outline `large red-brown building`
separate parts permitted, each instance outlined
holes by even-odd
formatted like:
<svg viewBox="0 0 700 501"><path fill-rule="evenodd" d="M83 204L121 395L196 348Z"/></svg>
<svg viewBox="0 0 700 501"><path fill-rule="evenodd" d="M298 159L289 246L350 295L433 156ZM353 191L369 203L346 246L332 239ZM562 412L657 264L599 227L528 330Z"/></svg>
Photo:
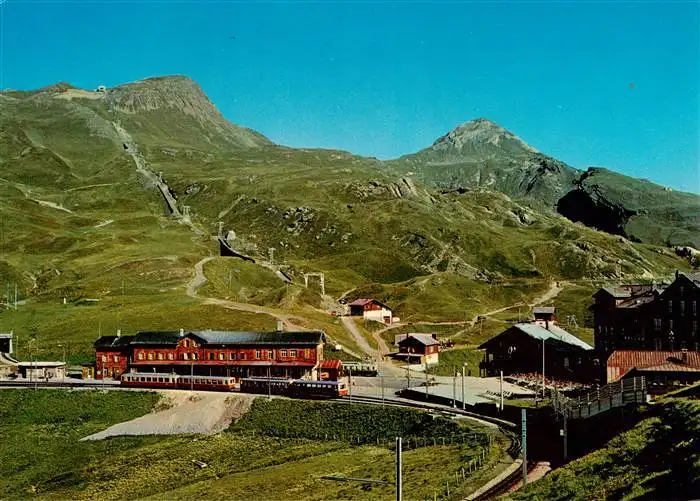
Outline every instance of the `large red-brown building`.
<svg viewBox="0 0 700 501"><path fill-rule="evenodd" d="M133 336L107 336L99 338L94 345L96 350L96 378L116 378L125 372L151 372L236 377L262 377L315 378L323 358L323 333L315 331L305 332L240 332L218 331L180 331L178 332L140 332Z"/></svg>

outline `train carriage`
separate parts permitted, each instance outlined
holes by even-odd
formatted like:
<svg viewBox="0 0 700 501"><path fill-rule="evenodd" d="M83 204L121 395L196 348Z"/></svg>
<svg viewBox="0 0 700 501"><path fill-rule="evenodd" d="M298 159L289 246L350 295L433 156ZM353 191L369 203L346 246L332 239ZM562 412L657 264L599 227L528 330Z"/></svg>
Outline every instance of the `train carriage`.
<svg viewBox="0 0 700 501"><path fill-rule="evenodd" d="M294 380L289 379L273 378L241 378L240 383L240 391L246 393L284 395L288 395L290 390L290 386Z"/></svg>
<svg viewBox="0 0 700 501"><path fill-rule="evenodd" d="M337 398L348 395L348 389L347 384L344 380L338 381L295 380L291 386L290 396L301 398Z"/></svg>
<svg viewBox="0 0 700 501"><path fill-rule="evenodd" d="M203 376L187 376L175 374L157 373L127 373L122 375L121 381L123 386L128 387L158 388L167 389L202 390L209 391L232 391L235 387L235 378L231 377Z"/></svg>

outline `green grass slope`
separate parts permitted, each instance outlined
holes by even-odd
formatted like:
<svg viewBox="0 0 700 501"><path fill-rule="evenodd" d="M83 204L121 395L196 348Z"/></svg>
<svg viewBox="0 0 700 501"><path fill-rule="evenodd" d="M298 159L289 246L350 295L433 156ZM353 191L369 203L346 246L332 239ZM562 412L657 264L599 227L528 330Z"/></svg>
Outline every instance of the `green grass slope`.
<svg viewBox="0 0 700 501"><path fill-rule="evenodd" d="M647 417L631 430L622 434L611 441L603 448L579 459L512 494L509 499L520 500L599 500L606 499L629 500L674 499L693 499L700 490L700 402L678 398L650 407L647 412Z"/></svg>

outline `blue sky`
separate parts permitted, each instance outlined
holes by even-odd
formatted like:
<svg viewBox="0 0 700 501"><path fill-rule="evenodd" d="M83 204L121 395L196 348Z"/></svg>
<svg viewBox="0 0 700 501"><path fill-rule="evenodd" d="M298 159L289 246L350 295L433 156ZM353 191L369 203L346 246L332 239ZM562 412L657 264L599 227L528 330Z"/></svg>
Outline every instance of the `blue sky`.
<svg viewBox="0 0 700 501"><path fill-rule="evenodd" d="M489 117L538 149L580 168L596 165L700 194L700 34L699 2L344 2L66 2L6 0L0 6L0 88L31 89L64 80L89 89L101 84L109 86L150 76L185 73L195 79L229 120L258 130L276 142L292 146L337 148L385 159L417 151L457 125L476 117Z"/></svg>

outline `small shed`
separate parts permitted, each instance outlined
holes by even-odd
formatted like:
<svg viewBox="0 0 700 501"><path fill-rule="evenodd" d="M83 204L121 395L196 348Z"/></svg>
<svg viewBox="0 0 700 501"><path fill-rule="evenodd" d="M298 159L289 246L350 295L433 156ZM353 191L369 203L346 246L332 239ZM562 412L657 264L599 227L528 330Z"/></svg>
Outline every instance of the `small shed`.
<svg viewBox="0 0 700 501"><path fill-rule="evenodd" d="M66 366L65 362L47 361L38 361L34 362L19 362L18 365L20 376L27 379L36 380L61 379L65 378L66 374Z"/></svg>
<svg viewBox="0 0 700 501"><path fill-rule="evenodd" d="M349 304L350 312L350 316L361 316L366 320L371 320L381 322L385 324L391 324L393 321L393 315L392 311L388 306L373 298L360 298Z"/></svg>
<svg viewBox="0 0 700 501"><path fill-rule="evenodd" d="M533 312L534 318L536 323L541 324L553 323L556 322L555 307L553 306L546 306L542 307L534 307Z"/></svg>
<svg viewBox="0 0 700 501"><path fill-rule="evenodd" d="M319 376L319 380L324 381L338 381L342 375L343 365L340 360L323 360L320 365Z"/></svg>

